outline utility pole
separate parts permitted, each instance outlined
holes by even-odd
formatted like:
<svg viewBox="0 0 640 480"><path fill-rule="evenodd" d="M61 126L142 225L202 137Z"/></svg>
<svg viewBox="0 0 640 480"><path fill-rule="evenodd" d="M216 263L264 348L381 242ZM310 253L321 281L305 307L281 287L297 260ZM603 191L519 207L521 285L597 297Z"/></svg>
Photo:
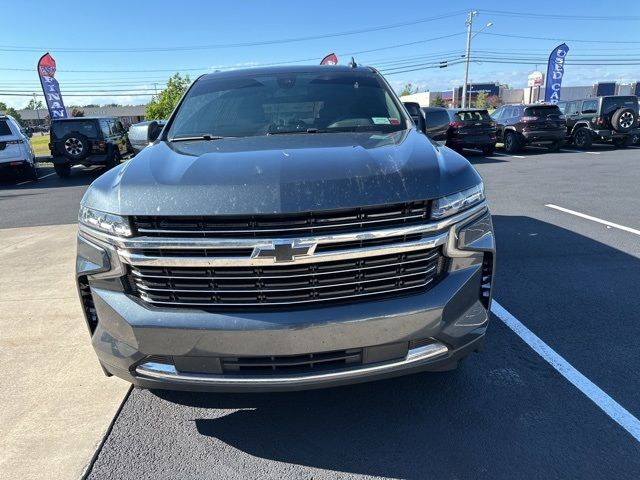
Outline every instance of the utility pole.
<svg viewBox="0 0 640 480"><path fill-rule="evenodd" d="M40 123L40 119L38 106L37 103L36 94L34 91L33 95L34 103L34 107L36 111L37 115L38 122L38 126Z"/></svg>
<svg viewBox="0 0 640 480"><path fill-rule="evenodd" d="M465 69L464 82L462 88L462 99L461 107L464 108L466 107L466 98L468 78L469 69L470 55L472 32L473 17L477 15L478 11L470 10L466 21L467 31L466 47L465 60Z"/></svg>

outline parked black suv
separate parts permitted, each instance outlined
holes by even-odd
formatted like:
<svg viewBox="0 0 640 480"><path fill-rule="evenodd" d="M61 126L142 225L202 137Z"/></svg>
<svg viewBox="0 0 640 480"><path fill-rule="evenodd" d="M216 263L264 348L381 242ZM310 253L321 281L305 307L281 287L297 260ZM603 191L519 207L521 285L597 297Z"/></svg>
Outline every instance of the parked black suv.
<svg viewBox="0 0 640 480"><path fill-rule="evenodd" d="M567 128L564 117L557 105L549 104L518 104L516 105L505 105L498 108L491 116L497 123L497 141L504 144L505 152L515 153L525 146L530 144L547 146L552 151L557 151L565 140Z"/></svg>
<svg viewBox="0 0 640 480"><path fill-rule="evenodd" d="M486 155L490 155L494 152L496 143L496 123L491 117L486 109L447 109L450 121L446 133L446 146L460 152L465 148L476 148L481 150Z"/></svg>
<svg viewBox="0 0 640 480"><path fill-rule="evenodd" d="M79 164L87 166L94 165L103 165L110 169L120 163L123 156L130 153L131 149L126 132L120 121L115 117L93 118L82 118L55 119L51 123L49 148L51 152L56 173L62 178L69 177L72 165Z"/></svg>
<svg viewBox="0 0 640 480"><path fill-rule="evenodd" d="M496 140L496 124L485 109L448 109L440 107L419 107L419 104L412 102L405 102L405 106L414 120L429 138L438 143L453 149L461 153L464 148L474 148L481 149L486 156L492 154L495 148Z"/></svg>
<svg viewBox="0 0 640 480"><path fill-rule="evenodd" d="M583 149L589 148L593 142L605 143L611 141L616 147L623 148L631 145L640 132L638 101L636 96L603 96L564 102L559 102L558 106L566 118L569 140L577 147Z"/></svg>

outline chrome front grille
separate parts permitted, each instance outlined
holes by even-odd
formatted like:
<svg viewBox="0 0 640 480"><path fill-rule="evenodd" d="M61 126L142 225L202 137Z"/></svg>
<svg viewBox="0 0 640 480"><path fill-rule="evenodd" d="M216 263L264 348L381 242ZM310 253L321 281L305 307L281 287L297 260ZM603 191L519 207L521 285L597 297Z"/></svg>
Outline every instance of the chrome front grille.
<svg viewBox="0 0 640 480"><path fill-rule="evenodd" d="M282 238L297 237L320 234L325 235L335 233L354 232L397 227L419 224L429 219L430 204L427 200L385 205L292 214L282 214L230 216L190 216L186 217L134 216L132 220L134 230L141 235L156 237L226 238Z"/></svg>
<svg viewBox="0 0 640 480"><path fill-rule="evenodd" d="M266 307L281 308L289 306L299 307L374 300L422 292L434 286L447 273L449 250L456 240L455 228L485 213L487 208L484 202L455 215L435 221L421 221L407 225L373 229L306 235L259 238L237 237L209 237L198 234L167 236L144 234L138 230L132 237L109 235L81 225L80 232L118 251L112 260L114 269L124 272L123 282L129 294L137 297L144 303L159 308L188 308L214 311L229 308L236 310L259 310ZM323 218L323 213L307 214L314 218Z"/></svg>
<svg viewBox="0 0 640 480"><path fill-rule="evenodd" d="M294 305L324 302L357 301L362 299L384 297L420 291L430 287L438 279L445 269L445 260L441 252L441 247L397 254L365 257L346 260L301 264L291 263L280 266L252 267L159 267L131 266L129 281L134 293L144 301L156 305L203 308L214 307L257 307Z"/></svg>

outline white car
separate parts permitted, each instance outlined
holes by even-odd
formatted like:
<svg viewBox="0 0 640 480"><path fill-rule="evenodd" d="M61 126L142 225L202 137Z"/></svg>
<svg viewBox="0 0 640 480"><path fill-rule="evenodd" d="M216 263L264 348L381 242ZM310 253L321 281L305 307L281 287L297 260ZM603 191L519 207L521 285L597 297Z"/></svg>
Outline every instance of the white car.
<svg viewBox="0 0 640 480"><path fill-rule="evenodd" d="M30 179L37 180L38 176L36 158L27 136L16 120L12 117L7 115L0 115L0 172L3 174L9 171L15 171L29 177Z"/></svg>

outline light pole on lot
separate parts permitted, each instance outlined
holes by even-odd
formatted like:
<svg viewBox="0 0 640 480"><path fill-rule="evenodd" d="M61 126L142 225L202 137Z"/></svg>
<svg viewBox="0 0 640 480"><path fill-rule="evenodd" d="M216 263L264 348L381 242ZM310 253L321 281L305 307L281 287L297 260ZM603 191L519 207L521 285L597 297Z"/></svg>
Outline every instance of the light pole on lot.
<svg viewBox="0 0 640 480"><path fill-rule="evenodd" d="M478 34L487 28L492 26L494 24L491 22L487 23L481 30L472 35L473 18L479 13L473 10L468 13L467 21L466 19L467 33L466 49L465 58L465 72L464 81L462 89L462 98L461 107L464 108L466 107L466 99L468 78L470 58L471 44L471 40Z"/></svg>
<svg viewBox="0 0 640 480"><path fill-rule="evenodd" d="M37 113L38 125L40 125L40 120L39 111L37 103L37 99L35 91L33 94L34 102L34 107Z"/></svg>

